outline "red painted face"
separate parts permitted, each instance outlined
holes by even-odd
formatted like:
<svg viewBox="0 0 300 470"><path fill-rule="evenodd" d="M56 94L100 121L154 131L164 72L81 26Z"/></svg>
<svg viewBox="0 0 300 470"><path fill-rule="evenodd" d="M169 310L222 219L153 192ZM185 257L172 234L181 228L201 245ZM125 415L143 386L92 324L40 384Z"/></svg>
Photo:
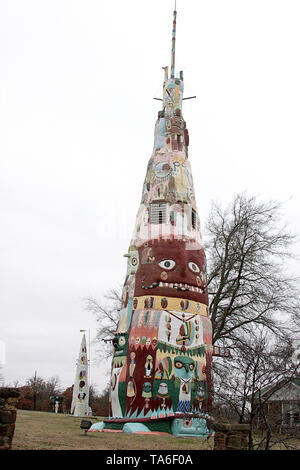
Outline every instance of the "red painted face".
<svg viewBox="0 0 300 470"><path fill-rule="evenodd" d="M207 304L208 306L208 297L206 283L206 263L204 249L195 250L189 249L189 244L181 240L152 240L139 248L139 255L140 263L136 275L135 292L135 296L153 295L188 299Z"/></svg>

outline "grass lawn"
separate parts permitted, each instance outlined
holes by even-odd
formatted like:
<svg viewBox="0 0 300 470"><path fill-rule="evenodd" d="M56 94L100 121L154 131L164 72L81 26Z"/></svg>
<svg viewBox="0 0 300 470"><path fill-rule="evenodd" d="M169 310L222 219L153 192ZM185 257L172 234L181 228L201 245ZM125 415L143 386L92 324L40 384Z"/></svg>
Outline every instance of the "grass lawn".
<svg viewBox="0 0 300 470"><path fill-rule="evenodd" d="M81 418L76 418L70 415L33 411L17 410L17 416L16 425L12 448L14 450L201 450L213 450L213 439L182 437L177 437L170 435L136 435L124 433L88 432L86 436L80 428ZM92 423L101 421L101 417L97 419L91 419Z"/></svg>

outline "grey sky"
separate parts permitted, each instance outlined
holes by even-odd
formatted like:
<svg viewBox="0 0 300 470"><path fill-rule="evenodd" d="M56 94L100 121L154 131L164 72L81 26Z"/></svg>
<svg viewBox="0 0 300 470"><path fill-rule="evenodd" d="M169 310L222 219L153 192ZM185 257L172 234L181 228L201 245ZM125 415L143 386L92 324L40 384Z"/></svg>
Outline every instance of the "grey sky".
<svg viewBox="0 0 300 470"><path fill-rule="evenodd" d="M163 67L170 64L173 0L84 1L68 0L0 0L0 176L1 250L0 339L6 344L6 362L3 372L7 382L23 381L36 371L45 378L58 374L64 387L70 386L73 381L82 328L90 329L93 338L96 324L92 315L84 311L82 298L91 295L101 300L106 290L122 282L126 271L126 253L134 226L147 164L152 151L154 124L161 104L152 97L162 97ZM199 212L203 228L212 198L226 204L236 192L245 190L264 199L287 200L285 218L293 231L300 233L299 210L300 100L299 23L300 5L298 0L200 0L177 0L176 70L184 70L185 96L197 95L197 99L185 101L183 111L190 135L190 157ZM109 365L92 364L92 380L102 389L108 379L103 376ZM295 262L291 267L300 274L298 266Z"/></svg>

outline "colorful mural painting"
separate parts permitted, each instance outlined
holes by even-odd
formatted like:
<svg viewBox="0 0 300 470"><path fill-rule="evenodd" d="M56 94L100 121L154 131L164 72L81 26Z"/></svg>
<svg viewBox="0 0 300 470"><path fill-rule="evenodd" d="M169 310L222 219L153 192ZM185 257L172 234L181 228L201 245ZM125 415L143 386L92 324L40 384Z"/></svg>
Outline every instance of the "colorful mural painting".
<svg viewBox="0 0 300 470"><path fill-rule="evenodd" d="M167 432L177 435L207 436L211 433L204 418L211 408L211 365L213 352L211 323L208 317L208 301L206 263L200 229L200 224L196 203L190 162L188 158L189 135L182 113L182 106L184 82L182 72L175 78L175 53L176 11L174 11L172 36L171 77L168 76L168 67L164 67L163 102L155 127L153 152L149 161L142 192L142 198L131 243L127 255L127 273L123 290L123 303L118 327L114 341L114 353L111 372L110 417L92 426L91 430L122 430L126 432Z"/></svg>
<svg viewBox="0 0 300 470"><path fill-rule="evenodd" d="M71 414L74 414L74 416L87 416L89 413L89 396L88 373L88 365L87 348L85 334L83 334L76 367L76 371L74 383L73 394L71 408Z"/></svg>

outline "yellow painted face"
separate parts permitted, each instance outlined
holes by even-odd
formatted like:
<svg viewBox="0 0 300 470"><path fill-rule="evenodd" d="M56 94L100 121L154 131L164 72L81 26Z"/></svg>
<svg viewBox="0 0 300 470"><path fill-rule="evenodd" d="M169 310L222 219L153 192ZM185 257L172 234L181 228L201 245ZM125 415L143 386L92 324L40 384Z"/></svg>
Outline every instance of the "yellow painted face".
<svg viewBox="0 0 300 470"><path fill-rule="evenodd" d="M183 169L185 168L185 157L183 156L175 156L173 160L173 175L176 176L177 176L179 172L183 173Z"/></svg>
<svg viewBox="0 0 300 470"><path fill-rule="evenodd" d="M181 156L176 156L173 160L173 174L175 181L175 185L177 190L182 191L187 190L186 184L185 171L185 167L186 163L185 162L185 158Z"/></svg>

